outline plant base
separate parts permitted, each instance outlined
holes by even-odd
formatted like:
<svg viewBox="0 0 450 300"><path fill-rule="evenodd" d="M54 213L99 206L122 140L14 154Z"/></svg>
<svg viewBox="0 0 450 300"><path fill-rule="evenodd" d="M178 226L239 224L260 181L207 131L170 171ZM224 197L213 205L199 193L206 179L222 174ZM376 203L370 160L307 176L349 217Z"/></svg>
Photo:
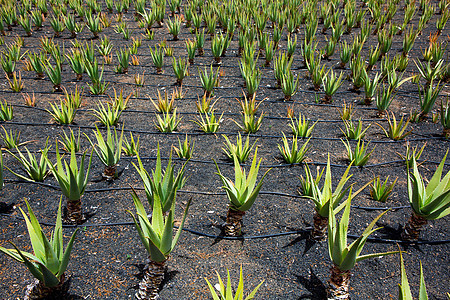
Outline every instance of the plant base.
<svg viewBox="0 0 450 300"><path fill-rule="evenodd" d="M160 298L158 293L159 289L164 277L165 265L165 261L161 262L157 262L147 259L147 265L144 270L144 277L139 284L139 291L135 295L136 299L143 300L154 300Z"/></svg>
<svg viewBox="0 0 450 300"><path fill-rule="evenodd" d="M332 102L332 96L330 95L325 95L324 100L323 98L323 103L326 104L331 104Z"/></svg>
<svg viewBox="0 0 450 300"><path fill-rule="evenodd" d="M111 181L117 178L117 165L113 165L115 166L106 166L102 175L107 181Z"/></svg>
<svg viewBox="0 0 450 300"><path fill-rule="evenodd" d="M450 128L444 128L443 131L443 135L445 138L449 138L450 136Z"/></svg>
<svg viewBox="0 0 450 300"><path fill-rule="evenodd" d="M420 233L422 227L428 223L427 219L417 215L413 212L412 211L411 216L405 226L401 235L402 240L413 241L414 241L418 240Z"/></svg>
<svg viewBox="0 0 450 300"><path fill-rule="evenodd" d="M317 212L316 211L313 217L313 229L311 233L311 239L318 241L322 240L326 237L326 233L328 224L328 217L324 217L322 216Z"/></svg>
<svg viewBox="0 0 450 300"><path fill-rule="evenodd" d="M327 300L340 300L349 299L349 282L351 275L349 270L344 271L339 269L335 264L331 269L331 274L330 278L327 282L328 285L327 290Z"/></svg>
<svg viewBox="0 0 450 300"><path fill-rule="evenodd" d="M81 200L69 201L68 199L67 204L67 210L66 219L65 221L70 224L76 224L78 225L83 223L84 221L84 217L82 211Z"/></svg>
<svg viewBox="0 0 450 300"><path fill-rule="evenodd" d="M241 236L242 223L242 219L245 214L245 211L240 211L229 208L227 215L226 223L224 225L225 236L231 236L235 237L237 236Z"/></svg>
<svg viewBox="0 0 450 300"><path fill-rule="evenodd" d="M25 294L23 299L26 300L49 299L64 299L68 291L70 283L69 280L65 281L65 277L63 273L60 279L60 283L55 287L46 287L42 282L37 279L32 283L27 286Z"/></svg>
<svg viewBox="0 0 450 300"><path fill-rule="evenodd" d="M378 110L377 115L378 118L385 118L386 116L386 111L384 110Z"/></svg>

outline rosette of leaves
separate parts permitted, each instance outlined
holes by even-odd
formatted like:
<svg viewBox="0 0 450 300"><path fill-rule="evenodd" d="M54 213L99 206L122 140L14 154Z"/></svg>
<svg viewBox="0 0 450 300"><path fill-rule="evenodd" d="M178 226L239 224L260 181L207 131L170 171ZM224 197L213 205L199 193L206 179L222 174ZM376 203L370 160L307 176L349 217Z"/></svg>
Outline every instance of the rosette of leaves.
<svg viewBox="0 0 450 300"><path fill-rule="evenodd" d="M211 284L206 277L205 279L209 288L211 294L214 300L249 300L253 299L256 293L262 284L263 284L264 280L244 299L244 281L243 276L242 267L241 265L240 271L238 287L234 297L231 286L231 281L229 272L227 269L227 277L226 288L218 272L216 271L219 283L215 287L219 292L219 296Z"/></svg>
<svg viewBox="0 0 450 300"><path fill-rule="evenodd" d="M158 145L156 166L151 175L148 172L144 167L139 154L137 154L138 165L133 163L144 184L147 199L152 206L154 199L158 198L161 204L163 212L164 213L168 212L175 204L176 192L184 186L186 179L184 176L185 172L186 161L176 175L172 163L172 158L171 154L165 170L162 169L159 145Z"/></svg>
<svg viewBox="0 0 450 300"><path fill-rule="evenodd" d="M257 164L257 149L256 147L254 156L248 175L246 173L240 165L236 156L234 156L234 160L235 178L234 182L223 175L220 170L216 162L215 162L218 173L223 184L223 188L226 192L229 202L229 207L226 222L224 226L225 236L241 236L242 219L246 211L250 209L257 197L262 186L264 178L270 170L270 169L265 172L258 184L256 184L257 177L261 160L261 158Z"/></svg>
<svg viewBox="0 0 450 300"><path fill-rule="evenodd" d="M347 236L350 214L351 200L353 197L350 188L349 196L345 202L345 209L339 223L336 219L336 212L330 205L328 213L329 217L328 228L328 247L330 259L333 263L331 270L331 275L328 281L327 293L330 300L342 300L349 299L349 282L351 275L351 271L356 264L361 261L366 259L384 256L397 253L399 251L393 251L381 253L373 253L364 255L360 255L367 240L370 235L379 228L373 229L376 223L387 211L385 211L379 215L371 222L360 236L349 245L347 245Z"/></svg>
<svg viewBox="0 0 450 300"><path fill-rule="evenodd" d="M83 153L80 163L79 169L78 166L75 152L73 148L71 149L70 158L70 162L68 163L64 160L64 166L60 155L58 147L56 147L56 158L57 162L55 165L51 163L47 156L48 165L59 184L63 194L67 199L67 223L81 224L84 220L81 203L81 198L85 190L88 180L92 158L92 151L91 153L86 172L85 169L85 159L86 153Z"/></svg>
<svg viewBox="0 0 450 300"><path fill-rule="evenodd" d="M102 175L108 180L112 180L118 177L117 168L121 155L122 150L123 136L123 127L120 137L118 137L116 129L114 127L114 136L108 124L106 132L106 140L103 136L97 125L94 133L96 140L96 144L93 143L90 138L86 135L96 154L102 163L105 167L104 171Z"/></svg>
<svg viewBox="0 0 450 300"><path fill-rule="evenodd" d="M426 187L422 177L418 171L416 160L414 156L412 158L412 173L409 169L408 176L408 197L412 210L411 216L404 228L402 235L402 239L407 240L418 240L420 233L422 227L427 224L428 220L435 220L447 216L450 212L450 171L441 179L443 169L448 152L448 150L432 177L429 181ZM408 164L408 170L410 167Z"/></svg>
<svg viewBox="0 0 450 300"><path fill-rule="evenodd" d="M328 211L330 206L337 212L343 208L339 205L347 191L348 191L350 187L344 188L346 183L353 175L348 175L351 165L347 167L339 182L333 191L332 177L331 172L330 159L328 155L327 165L325 173L325 180L321 190L319 187L319 181L315 180L309 168L305 168L306 178L309 179L308 185L310 188L312 196L306 197L313 201L315 205L315 213L313 219L313 229L311 233L311 238L315 240L320 240L324 239L328 223Z"/></svg>
<svg viewBox="0 0 450 300"><path fill-rule="evenodd" d="M33 154L25 147L27 153L27 157L17 148L18 156L8 150L5 150L10 154L21 164L23 169L26 173L26 176L17 173L6 167L10 172L19 178L23 180L30 181L42 182L47 176L49 172L47 166L47 162L46 158L50 147L47 146L48 139L43 150L41 148L41 156L39 160L35 157L37 156Z"/></svg>
<svg viewBox="0 0 450 300"><path fill-rule="evenodd" d="M0 246L0 251L17 261L24 264L36 279L34 283L28 286L24 299L47 299L52 296L60 299L64 299L64 292L67 292L68 286L64 284L65 280L64 272L67 268L74 241L78 229L73 233L64 251L63 240L61 214L61 200L59 204L56 223L52 236L50 240L46 237L27 200L25 200L28 210L29 218L21 208L19 208L25 221L32 245L33 253L21 251L16 245L11 242L13 249L7 249Z"/></svg>
<svg viewBox="0 0 450 300"><path fill-rule="evenodd" d="M142 203L134 190L132 195L137 214L136 218L129 210L128 212L132 217L139 236L142 243L147 251L148 257L144 271L144 276L139 285L139 290L135 295L138 300L159 299L158 290L164 278L165 264L172 251L173 251L180 236L184 225L190 203L189 201L184 212L182 220L176 234L173 237L174 227L174 217L175 205L171 205L168 211L163 210L163 203L159 197L153 197L149 203L152 209L151 222L149 219ZM160 185L163 184L161 181L156 184ZM173 204L176 202L174 198Z"/></svg>

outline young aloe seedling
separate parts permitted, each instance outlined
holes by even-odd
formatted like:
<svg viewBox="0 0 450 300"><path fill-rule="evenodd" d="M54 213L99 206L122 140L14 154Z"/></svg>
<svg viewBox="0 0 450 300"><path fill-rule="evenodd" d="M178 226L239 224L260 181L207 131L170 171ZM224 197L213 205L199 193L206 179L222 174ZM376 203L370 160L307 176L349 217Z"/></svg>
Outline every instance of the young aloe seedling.
<svg viewBox="0 0 450 300"><path fill-rule="evenodd" d="M306 138L310 137L314 128L318 122L317 120L312 126L309 126L311 120L307 120L305 116L300 113L298 119L294 117L295 118L290 118L291 124L289 124L290 129L291 128L293 135L302 138Z"/></svg>
<svg viewBox="0 0 450 300"><path fill-rule="evenodd" d="M366 145L365 142L360 139L358 139L357 143L354 150L352 151L351 149L350 142L341 140L343 143L347 151L348 156L348 160L355 166L363 166L367 163L370 158L371 155L375 148L375 147L369 152L367 152L370 143L369 141Z"/></svg>
<svg viewBox="0 0 450 300"><path fill-rule="evenodd" d="M351 119L347 120L343 119L344 127L345 125L345 130L344 130L340 128L341 131L347 139L352 140L356 140L364 138L365 135L367 131L370 127L372 125L370 125L366 128L363 131L363 126L362 121L363 120L359 119L358 124L355 126Z"/></svg>
<svg viewBox="0 0 450 300"><path fill-rule="evenodd" d="M156 73L158 74L162 74L163 73L164 59L164 48L160 46L159 47L156 45L154 50L151 46L149 47L151 56L156 69Z"/></svg>
<svg viewBox="0 0 450 300"><path fill-rule="evenodd" d="M151 97L150 100L157 111L157 112L162 113L167 113L172 112L174 108L175 95L173 92L169 101L169 95L166 89L164 92L164 96L163 97L158 89L158 96L156 97L156 101L154 101Z"/></svg>
<svg viewBox="0 0 450 300"><path fill-rule="evenodd" d="M332 103L332 99L333 95L337 92L338 88L344 83L342 81L343 75L342 71L339 76L338 78L333 71L332 69L330 73L330 71L325 74L322 79L322 82L325 93L325 97L324 102L327 103Z"/></svg>
<svg viewBox="0 0 450 300"><path fill-rule="evenodd" d="M242 219L246 211L250 209L257 197L262 186L264 178L271 169L267 170L257 185L256 181L261 160L261 158L257 164L257 149L256 147L254 157L247 177L245 170L244 171L240 165L236 156L234 156L234 160L235 178L234 182L222 175L216 162L215 162L218 173L223 184L223 189L225 189L229 202L229 207L226 222L224 225L225 236L241 236Z"/></svg>
<svg viewBox="0 0 450 300"><path fill-rule="evenodd" d="M31 289L27 289L24 299L42 299L56 295L60 298L64 293L65 273L66 269L68 265L75 237L79 229L75 229L64 251L61 215L61 200L59 203L56 224L50 241L44 233L27 200L25 200L28 210L29 218L21 208L19 208L25 221L33 250L33 254L21 251L16 245L11 242L13 249L7 249L0 246L0 251L17 261L24 264L37 280L31 285Z"/></svg>
<svg viewBox="0 0 450 300"><path fill-rule="evenodd" d="M208 133L214 133L218 131L221 121L222 123L223 112L217 119L214 113L214 111L209 112L211 113L203 113L205 114L200 113L200 118L196 118L196 120L191 121L195 123L200 126L200 128L203 132Z"/></svg>
<svg viewBox="0 0 450 300"><path fill-rule="evenodd" d="M255 294L262 284L263 284L264 280L244 299L244 281L243 277L242 266L240 268L240 275L239 279L238 288L234 297L233 296L229 271L227 269L227 281L226 288L218 272L216 271L219 283L219 296L211 284L206 277L205 279L209 288L211 294L214 300L250 300L254 299Z"/></svg>
<svg viewBox="0 0 450 300"><path fill-rule="evenodd" d="M341 109L338 108L338 110L341 120L345 122L346 121L351 121L351 119L353 116L355 112L354 109L354 104L350 103L348 104L344 102Z"/></svg>
<svg viewBox="0 0 450 300"><path fill-rule="evenodd" d="M183 143L182 144L179 138L178 141L178 147L173 146L174 149L178 157L182 159L185 159L190 160L188 159L192 158L193 153L195 144L195 140L194 142L189 138L188 137L187 133L185 139Z"/></svg>
<svg viewBox="0 0 450 300"><path fill-rule="evenodd" d="M21 72L19 70L17 73L15 72L12 73L12 80L7 74L6 78L8 82L9 86L12 91L17 93L23 90L24 86L24 84L22 80Z"/></svg>
<svg viewBox="0 0 450 300"><path fill-rule="evenodd" d="M211 64L209 73L208 75L208 70L206 67L203 72L203 70L198 69L199 75L204 92L207 96L208 97L212 95L213 95L213 90L216 85L217 85L219 73L220 68L217 68L216 72L214 74L213 67Z"/></svg>
<svg viewBox="0 0 450 300"><path fill-rule="evenodd" d="M114 130L114 136L112 133L108 124L106 132L106 140L103 136L97 125L94 133L96 140L96 144L93 143L89 137L85 135L88 139L96 154L105 167L104 171L102 175L107 180L112 180L118 177L117 168L121 155L122 150L123 136L123 128L119 139L115 127Z"/></svg>
<svg viewBox="0 0 450 300"><path fill-rule="evenodd" d="M312 196L308 197L310 199L315 203L315 213L313 219L314 220L313 227L311 234L311 238L315 240L320 240L324 239L328 222L328 214L329 206L339 210L342 208L338 208L339 204L350 187L344 188L345 185L352 175L348 175L350 169L350 165L346 169L334 191L333 191L330 162L330 159L328 155L327 167L325 173L325 181L321 190L319 187L319 180L313 180L314 177L311 173L309 167L305 166L306 179L310 178L309 184Z"/></svg>
<svg viewBox="0 0 450 300"><path fill-rule="evenodd" d="M289 145L288 141L286 137L283 132L282 143L282 145L279 144L277 145L281 155L282 155L284 161L289 164L300 163L302 163L306 158L306 153L309 149L308 144L310 139L308 139L299 149L298 144L298 137L294 135L292 138L292 147L289 147Z"/></svg>
<svg viewBox="0 0 450 300"><path fill-rule="evenodd" d="M388 130L386 131L380 124L376 123L375 124L380 127L388 138L390 138L395 141L403 139L407 136L412 132L412 130L405 132L410 121L409 117L404 124L403 126L403 116L398 123L395 117L394 113L392 113L392 122L389 113L387 118L388 122Z"/></svg>
<svg viewBox="0 0 450 300"><path fill-rule="evenodd" d="M163 113L163 117L159 116L161 115L156 114L157 122L154 122L155 125L160 132L169 133L177 130L177 128L182 119L177 116L177 109L175 108L172 113L168 112L167 113Z"/></svg>
<svg viewBox="0 0 450 300"><path fill-rule="evenodd" d="M8 104L6 101L6 99L3 103L0 99L0 122L3 122L8 121L13 119L13 106Z"/></svg>
<svg viewBox="0 0 450 300"><path fill-rule="evenodd" d="M388 183L389 175L384 182L381 181L379 176L375 178L374 182L371 186L370 194L373 200L376 201L380 202L385 203L392 192L394 186L398 178L398 176L389 186Z"/></svg>
<svg viewBox="0 0 450 300"><path fill-rule="evenodd" d="M97 109L92 109L92 115L96 117L97 118L97 122L99 122L104 126L115 126L118 124L122 111L119 105L115 107L110 102L106 103L106 108L100 100L97 105Z"/></svg>
<svg viewBox="0 0 450 300"><path fill-rule="evenodd" d="M169 33L173 35L173 40L176 41L178 40L178 36L180 32L181 28L181 17L177 15L174 19L173 22L169 17L167 23L167 28L169 32Z"/></svg>
<svg viewBox="0 0 450 300"><path fill-rule="evenodd" d="M381 117L385 115L387 110L390 106L393 100L395 94L394 90L389 87L386 87L384 84L378 88L378 92L376 98L376 104L378 111L378 116Z"/></svg>
<svg viewBox="0 0 450 300"><path fill-rule="evenodd" d="M214 98L215 97L209 96L209 97L205 94L203 94L201 98L198 95L197 97L198 99L196 103L197 110L199 113L203 113L203 114L212 112L215 104L219 99L218 99L212 103L211 103Z"/></svg>
<svg viewBox="0 0 450 300"><path fill-rule="evenodd" d="M248 135L244 144L240 133L238 133L236 144L234 144L230 141L226 135L222 135L224 138L226 142L224 143L225 147L226 148L222 148L223 151L229 160L234 161L234 157L236 157L237 158L239 163L243 163L247 160L249 156L251 151L255 145L257 141L257 139L250 147L250 143Z"/></svg>
<svg viewBox="0 0 450 300"><path fill-rule="evenodd" d="M139 150L140 143L139 136L135 140L133 135L130 131L130 141L125 137L124 141L123 139L123 144L122 149L124 153L124 155L132 157L132 156L136 156L138 154Z"/></svg>
<svg viewBox="0 0 450 300"><path fill-rule="evenodd" d="M76 114L76 110L74 106L72 104L67 101L60 100L60 105L50 103L50 108L51 106L52 111L48 110L46 111L53 117L54 121L60 124L72 124Z"/></svg>
<svg viewBox="0 0 450 300"><path fill-rule="evenodd" d="M187 76L188 76L188 67L189 65L186 61L186 59L179 58L178 61L174 56L173 60L173 64L172 65L174 73L177 79L177 85L181 86L184 78Z"/></svg>
<svg viewBox="0 0 450 300"><path fill-rule="evenodd" d="M28 181L42 182L47 176L49 172L47 166L47 162L46 157L50 147L46 146L48 145L48 139L43 150L41 148L41 156L39 162L34 154L33 154L25 147L27 153L27 157L17 148L18 156L8 150L5 150L10 154L21 164L27 176L22 175L13 171L7 167L6 168L12 173L19 178L23 180Z"/></svg>
<svg viewBox="0 0 450 300"><path fill-rule="evenodd" d="M364 73L365 76L363 77L364 85L364 90L365 94L364 103L366 105L370 105L374 99L376 95L379 84L379 82L381 78L381 73L376 73L373 79L370 79L370 78L367 73Z"/></svg>
<svg viewBox="0 0 450 300"><path fill-rule="evenodd" d="M426 87L420 88L420 85L418 85L419 95L419 103L421 108L420 119L422 120L426 118L428 114L432 109L436 100L444 86L440 86L440 82L435 86L433 86L433 81L431 81L429 85Z"/></svg>

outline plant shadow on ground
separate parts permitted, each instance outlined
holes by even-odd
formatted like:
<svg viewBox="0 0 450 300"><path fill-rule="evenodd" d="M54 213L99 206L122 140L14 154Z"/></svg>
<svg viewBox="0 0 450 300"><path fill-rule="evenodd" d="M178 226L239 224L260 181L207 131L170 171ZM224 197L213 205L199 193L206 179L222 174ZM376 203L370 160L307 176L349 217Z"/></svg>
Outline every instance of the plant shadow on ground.
<svg viewBox="0 0 450 300"><path fill-rule="evenodd" d="M326 287L323 283L319 277L317 277L312 268L310 267L308 276L297 275L295 274L296 279L311 295L303 295L298 298L298 300L306 299L313 300L320 300L327 299Z"/></svg>

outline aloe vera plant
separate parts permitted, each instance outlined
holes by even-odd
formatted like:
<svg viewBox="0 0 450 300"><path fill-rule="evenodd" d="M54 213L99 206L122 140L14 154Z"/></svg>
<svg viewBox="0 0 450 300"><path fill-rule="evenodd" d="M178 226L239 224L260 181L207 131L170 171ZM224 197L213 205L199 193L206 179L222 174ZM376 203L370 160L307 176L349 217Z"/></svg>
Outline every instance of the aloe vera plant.
<svg viewBox="0 0 450 300"><path fill-rule="evenodd" d="M403 125L404 120L403 116L398 123L395 117L394 113L392 113L392 121L389 114L387 119L388 121L388 130L385 130L380 124L376 123L375 124L380 127L388 138L390 138L395 141L403 139L407 136L412 132L412 130L405 132L410 121L409 117Z"/></svg>
<svg viewBox="0 0 450 300"><path fill-rule="evenodd" d="M240 133L239 132L236 140L236 144L233 144L226 135L221 135L224 137L225 141L224 146L225 144L225 148L221 148L229 160L234 161L234 157L236 157L237 158L239 163L243 163L247 160L249 156L251 151L255 145L257 141L255 141L250 147L250 141L248 135L244 143L243 142L242 137Z"/></svg>
<svg viewBox="0 0 450 300"><path fill-rule="evenodd" d="M298 137L294 135L292 138L292 146L290 147L287 139L284 133L283 134L282 141L282 145L279 144L277 145L280 152L284 161L289 164L300 163L302 163L306 158L306 153L309 149L308 144L310 139L308 139L300 148L298 145Z"/></svg>
<svg viewBox="0 0 450 300"><path fill-rule="evenodd" d="M244 296L244 281L243 276L242 267L241 265L240 271L238 287L236 291L234 297L232 291L230 275L227 269L227 277L226 288L218 272L216 271L219 283L218 282L219 289L218 287L219 295L214 289L214 288L207 278L205 278L209 288L211 294L214 300L253 300L256 293L261 286L263 284L264 280L254 289L250 293L245 299Z"/></svg>
<svg viewBox="0 0 450 300"><path fill-rule="evenodd" d="M371 125L367 126L363 131L363 124L361 119L360 118L356 126L354 124L351 119L349 120L343 119L344 127L345 125L345 130L344 130L340 128L341 131L347 139L352 140L356 140L364 138L365 135L367 131L370 127Z"/></svg>
<svg viewBox="0 0 450 300"><path fill-rule="evenodd" d="M176 82L180 87L182 84L183 80L188 74L188 69L189 63L186 62L186 59L182 58L180 58L177 60L174 56L172 65L174 73L177 79L177 82Z"/></svg>
<svg viewBox="0 0 450 300"><path fill-rule="evenodd" d="M92 109L92 113L91 114L97 118L97 122L99 122L104 126L115 126L118 124L122 111L120 105L118 105L114 107L114 105L108 102L105 107L102 102L99 101L97 105L97 109Z"/></svg>
<svg viewBox="0 0 450 300"><path fill-rule="evenodd" d="M412 158L412 171L410 170L411 165L408 165L408 199L411 205L412 211L411 216L404 228L402 235L403 240L418 240L420 233L422 227L427 224L428 220L435 220L444 217L450 213L450 171L441 179L444 165L448 152L448 150L432 177L429 181L426 187L422 177L418 171L416 160L414 156Z"/></svg>
<svg viewBox="0 0 450 300"><path fill-rule="evenodd" d="M205 67L204 71L199 69L198 70L201 83L204 90L204 94L208 97L212 95L213 95L213 90L216 85L217 85L219 72L220 71L220 67L216 69L216 72L213 71L213 65L210 66L210 71L208 74L208 69Z"/></svg>
<svg viewBox="0 0 450 300"><path fill-rule="evenodd" d="M331 169L329 155L328 157L327 165L325 173L325 180L322 189L319 188L319 180L313 180L314 177L311 173L309 167L305 167L306 178L310 179L309 185L311 189L312 196L308 197L310 199L315 203L315 213L313 219L314 220L313 227L311 234L311 238L315 240L321 240L325 237L328 221L328 211L330 206L339 211L342 208L338 208L339 204L350 187L344 188L345 185L352 175L348 175L351 166L348 166L333 192Z"/></svg>
<svg viewBox="0 0 450 300"><path fill-rule="evenodd" d="M366 143L360 139L358 139L357 143L354 150L351 149L350 142L348 141L342 141L347 151L348 156L348 160L355 166L363 166L367 163L370 158L371 155L375 148L375 146L369 153L368 151L367 153L370 142Z"/></svg>
<svg viewBox="0 0 450 300"><path fill-rule="evenodd" d="M226 221L224 225L224 231L227 236L240 236L242 227L242 219L246 211L250 209L257 197L262 186L264 178L271 169L267 170L260 180L258 184L256 184L257 177L261 160L261 158L257 164L257 148L256 148L251 166L248 175L246 173L240 165L236 156L234 156L234 160L235 178L234 182L222 175L216 162L217 173L221 180L229 201L229 207Z"/></svg>
<svg viewBox="0 0 450 300"><path fill-rule="evenodd" d="M3 122L8 121L13 119L13 106L8 104L6 101L7 100L3 101L0 100L0 122Z"/></svg>
<svg viewBox="0 0 450 300"><path fill-rule="evenodd" d="M162 74L163 73L164 59L164 51L163 47L159 46L155 46L154 50L151 46L149 48L153 63L154 63L156 69L156 73L158 74Z"/></svg>
<svg viewBox="0 0 450 300"><path fill-rule="evenodd" d="M367 240L370 235L379 228L373 229L376 223L387 211L380 214L370 223L359 237L349 245L347 245L347 234L350 216L352 194L350 188L349 196L345 203L345 209L339 222L336 220L335 211L330 205L328 215L329 220L328 225L328 250L330 258L333 263L331 270L331 275L328 281L327 293L330 300L340 300L349 299L349 282L351 275L351 271L356 264L361 261L366 259L385 256L397 253L399 251L394 251L379 253L373 253L364 255L360 255Z"/></svg>
<svg viewBox="0 0 450 300"><path fill-rule="evenodd" d="M197 124L203 132L208 133L214 133L218 131L220 124L222 121L223 113L217 118L214 113L214 111L209 112L211 113L203 113L205 114L200 113L200 118L195 118L197 119L192 121Z"/></svg>
<svg viewBox="0 0 450 300"><path fill-rule="evenodd" d="M370 194L373 200L376 201L380 202L385 203L392 192L394 186L398 178L396 178L389 186L388 183L389 175L384 182L381 181L379 176L377 177L376 177L371 186Z"/></svg>
<svg viewBox="0 0 450 300"><path fill-rule="evenodd" d="M294 117L295 118L290 118L291 124L289 124L290 129L291 128L293 135L299 137L303 138L307 138L311 136L312 132L318 121L317 121L310 126L310 120L307 120L305 116L300 113L298 119Z"/></svg>
<svg viewBox="0 0 450 300"><path fill-rule="evenodd" d="M173 203L167 211L167 216L163 209L164 205L159 197L153 197L151 201L149 200L152 210L152 216L150 221L142 203L134 190L132 196L137 214L136 218L129 210L128 212L132 217L139 236L142 243L147 251L148 257L144 271L144 276L139 285L139 290L135 295L138 300L159 299L158 290L164 278L165 264L171 253L174 249L180 236L186 219L187 213L190 203L189 201L184 212L182 220L175 236L173 236L174 228L175 199L173 199ZM164 182L158 181L157 184L161 185Z"/></svg>
<svg viewBox="0 0 450 300"><path fill-rule="evenodd" d="M8 150L7 149L8 153L12 155L21 165L27 176L22 175L11 170L10 168L6 167L10 172L19 178L27 181L31 181L42 182L46 178L49 173L47 166L47 161L46 159L49 148L46 141L45 147L41 151L41 155L39 161L36 157L36 155L32 154L25 146L25 150L28 156L26 156L17 148L18 156Z"/></svg>
<svg viewBox="0 0 450 300"><path fill-rule="evenodd" d="M157 114L156 115L157 122L154 122L155 125L160 132L170 133L171 132L176 131L178 126L181 121L182 118L177 117L177 110L175 107L172 114L169 112L163 113L163 117Z"/></svg>
<svg viewBox="0 0 450 300"><path fill-rule="evenodd" d="M71 150L69 164L65 160L63 165L63 161L59 153L58 147L56 147L56 159L57 161L55 165L51 163L47 156L48 165L59 184L63 194L67 199L67 222L74 224L81 224L84 220L81 203L81 198L85 190L88 180L92 158L92 151L91 153L88 165L85 172L85 159L86 153L83 153L79 168L78 168L76 156L74 149Z"/></svg>
<svg viewBox="0 0 450 300"><path fill-rule="evenodd" d="M327 103L332 103L332 98L342 84L343 73L341 72L339 76L336 76L332 69L331 71L328 71L322 79L323 89L324 87L325 95L324 102Z"/></svg>
<svg viewBox="0 0 450 300"><path fill-rule="evenodd" d="M177 191L183 187L186 180L184 176L185 172L186 161L176 175L174 168L172 165L172 158L171 154L165 170L162 168L160 152L158 144L156 165L155 168L150 175L146 169L145 169L139 154L137 154L138 166L134 162L132 163L143 181L147 199L152 207L157 198L160 203L164 215L174 207Z"/></svg>
<svg viewBox="0 0 450 300"><path fill-rule="evenodd" d="M53 117L54 121L60 124L72 124L76 114L76 109L72 104L67 101L60 100L60 105L50 103L50 106L52 110L47 110L48 113Z"/></svg>
<svg viewBox="0 0 450 300"><path fill-rule="evenodd" d="M418 86L419 94L419 103L421 108L420 119L424 119L432 109L436 100L444 86L440 86L440 82L435 86L433 86L433 81L431 81L429 85L421 89L419 84Z"/></svg>
<svg viewBox="0 0 450 300"><path fill-rule="evenodd" d="M102 175L107 180L112 180L118 177L117 166L119 162L121 156L123 139L123 127L119 138L116 130L114 127L114 136L108 124L106 131L106 140L103 136L101 132L96 125L96 131L94 131L94 135L96 139L96 144L93 143L89 137L85 135L88 139L96 154L105 167L104 171Z"/></svg>
<svg viewBox="0 0 450 300"><path fill-rule="evenodd" d="M178 141L178 147L173 146L174 149L178 157L182 159L186 159L188 160L192 157L195 145L195 141L192 141L190 138L189 139L187 133L185 139L183 143L182 144L179 138Z"/></svg>
<svg viewBox="0 0 450 300"><path fill-rule="evenodd" d="M33 253L21 251L15 244L11 242L13 249L7 249L0 246L0 251L17 261L24 264L30 272L37 280L29 286L25 295L24 299L43 299L49 297L57 297L61 299L65 297L68 286L64 284L66 279L65 274L69 261L74 242L78 229L75 230L64 251L61 215L61 200L59 203L56 224L50 240L46 236L43 231L27 200L25 200L28 210L29 218L23 210L19 208L25 221L32 245Z"/></svg>

